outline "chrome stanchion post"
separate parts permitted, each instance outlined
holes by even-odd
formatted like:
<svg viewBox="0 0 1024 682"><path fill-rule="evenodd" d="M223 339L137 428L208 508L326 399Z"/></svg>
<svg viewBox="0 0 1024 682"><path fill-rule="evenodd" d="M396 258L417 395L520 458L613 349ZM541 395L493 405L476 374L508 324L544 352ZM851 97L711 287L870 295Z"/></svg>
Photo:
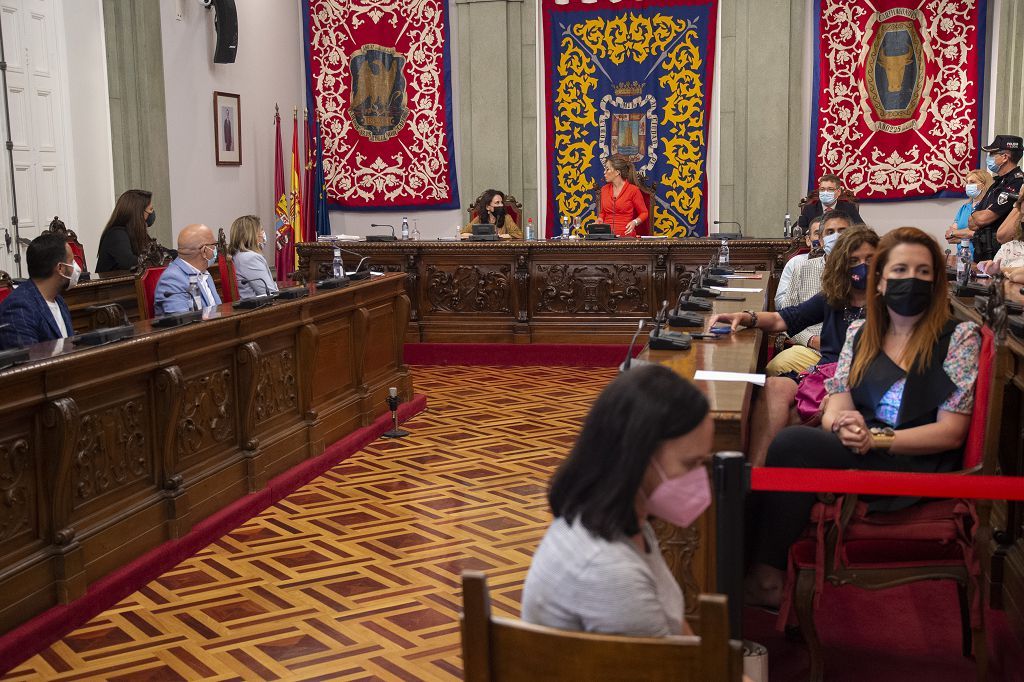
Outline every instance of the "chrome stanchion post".
<svg viewBox="0 0 1024 682"><path fill-rule="evenodd" d="M385 438L400 438L409 435L409 432L399 428L397 409L400 401L396 387L389 387L389 395L386 400L392 415L393 428L381 435Z"/></svg>

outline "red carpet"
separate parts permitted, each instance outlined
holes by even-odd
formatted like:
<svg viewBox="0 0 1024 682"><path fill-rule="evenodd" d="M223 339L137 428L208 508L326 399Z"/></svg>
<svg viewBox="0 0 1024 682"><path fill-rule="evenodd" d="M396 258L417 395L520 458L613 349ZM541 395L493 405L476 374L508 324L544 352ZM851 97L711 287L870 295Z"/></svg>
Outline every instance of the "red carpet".
<svg viewBox="0 0 1024 682"><path fill-rule="evenodd" d="M961 655L960 625L955 586L947 580L916 583L876 592L847 587L837 588L827 585L816 618L817 628L825 653L825 677L831 682L904 682L908 680L935 682L964 682L978 679L974 660ZM802 682L808 679L809 655L801 637L791 640L775 628L775 616L761 610L749 608L744 612L744 636L769 648L770 682ZM986 614L990 664L989 680L1011 682L1024 682L1024 651L1009 631L1002 613Z"/></svg>
<svg viewBox="0 0 1024 682"><path fill-rule="evenodd" d="M595 344L585 345L563 344L467 344L445 343L413 343L404 345L404 361L409 365L518 366L564 366L587 367L616 367L625 360L628 345L605 345ZM632 352L634 357L642 350L643 344L638 342Z"/></svg>
<svg viewBox="0 0 1024 682"><path fill-rule="evenodd" d="M321 474L378 438L393 426L389 412L380 416L369 426L359 429L325 449L322 454L300 464L272 479L264 489L240 499L194 526L188 534L177 540L168 541L125 566L90 585L85 595L71 603L54 607L0 637L0 675L42 650L172 568L210 543ZM412 401L399 406L399 419L403 422L422 411L426 405L426 396L416 395Z"/></svg>

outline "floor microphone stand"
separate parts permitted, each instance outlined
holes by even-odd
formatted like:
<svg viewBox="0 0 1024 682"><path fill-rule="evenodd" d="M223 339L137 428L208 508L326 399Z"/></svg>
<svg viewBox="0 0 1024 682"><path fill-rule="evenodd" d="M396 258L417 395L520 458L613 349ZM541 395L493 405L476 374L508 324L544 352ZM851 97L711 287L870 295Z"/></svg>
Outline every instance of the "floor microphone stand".
<svg viewBox="0 0 1024 682"><path fill-rule="evenodd" d="M392 429L381 435L385 438L400 438L409 435L408 431L399 428L398 416L397 411L400 400L395 387L389 388L389 394L386 400L392 416L393 425Z"/></svg>

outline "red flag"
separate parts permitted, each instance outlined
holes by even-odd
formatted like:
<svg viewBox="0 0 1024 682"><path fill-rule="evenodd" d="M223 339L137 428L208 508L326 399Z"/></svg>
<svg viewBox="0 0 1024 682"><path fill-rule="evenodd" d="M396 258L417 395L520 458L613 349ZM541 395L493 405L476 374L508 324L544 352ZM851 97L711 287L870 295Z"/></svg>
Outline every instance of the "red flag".
<svg viewBox="0 0 1024 682"><path fill-rule="evenodd" d="M305 161L302 205L303 211L303 241L310 242L316 241L315 198L313 189L314 185L314 171L316 154L308 110L304 116L304 126L305 130L304 153Z"/></svg>
<svg viewBox="0 0 1024 682"><path fill-rule="evenodd" d="M295 267L294 233L289 215L287 196L285 192L280 118L279 113L275 104L275 126L276 130L275 145L275 165L274 186L275 208L275 242L276 246L275 258L276 281L281 282L288 282L288 277Z"/></svg>
<svg viewBox="0 0 1024 682"><path fill-rule="evenodd" d="M297 240L303 237L301 209L301 198L302 190L301 185L299 140L298 133L297 109L293 109L293 139L291 163L291 187L288 197L293 234ZM293 249L294 269L298 268L298 253Z"/></svg>

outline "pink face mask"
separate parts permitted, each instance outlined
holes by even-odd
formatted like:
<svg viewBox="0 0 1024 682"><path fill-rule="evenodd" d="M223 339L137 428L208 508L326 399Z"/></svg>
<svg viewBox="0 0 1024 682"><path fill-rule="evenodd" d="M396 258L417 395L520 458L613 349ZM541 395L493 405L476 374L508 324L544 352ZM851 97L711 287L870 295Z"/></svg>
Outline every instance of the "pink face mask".
<svg viewBox="0 0 1024 682"><path fill-rule="evenodd" d="M706 467L701 465L681 476L668 478L661 467L652 458L651 462L663 480L649 497L646 504L647 512L679 527L688 527L711 505L711 491Z"/></svg>

